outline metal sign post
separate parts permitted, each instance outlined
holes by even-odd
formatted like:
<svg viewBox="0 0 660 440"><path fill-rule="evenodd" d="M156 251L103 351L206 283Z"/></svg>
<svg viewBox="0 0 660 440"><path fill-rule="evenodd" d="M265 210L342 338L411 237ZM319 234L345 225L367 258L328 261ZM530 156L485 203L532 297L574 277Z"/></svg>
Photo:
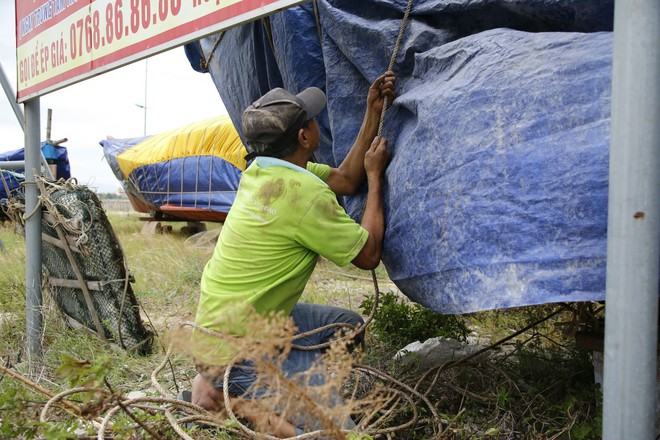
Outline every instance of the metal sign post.
<svg viewBox="0 0 660 440"><path fill-rule="evenodd" d="M617 0L615 5L612 95L612 118L609 189L605 334L603 438L607 440L645 440L655 438L657 337L660 260L660 2L656 0Z"/></svg>
<svg viewBox="0 0 660 440"><path fill-rule="evenodd" d="M28 359L31 366L42 356L41 344L42 322L41 259L42 252L41 229L41 209L38 202L39 193L36 184L36 174L41 169L40 126L40 100L36 98L25 102L25 215L27 216L25 232L26 250L26 315L27 349Z"/></svg>
<svg viewBox="0 0 660 440"><path fill-rule="evenodd" d="M31 170L40 170L43 164L48 171L48 165L40 147L40 102L38 98L25 102L25 116L15 99L15 94L0 63L0 80L8 101L11 105L19 124L24 131L25 147L25 161L5 162L1 166L6 169L24 169L26 176L26 213L33 213L26 221L25 239L26 243L26 347L30 368L41 358L42 314L41 265L42 246L41 237L41 211L38 205L38 190L35 183L35 173Z"/></svg>

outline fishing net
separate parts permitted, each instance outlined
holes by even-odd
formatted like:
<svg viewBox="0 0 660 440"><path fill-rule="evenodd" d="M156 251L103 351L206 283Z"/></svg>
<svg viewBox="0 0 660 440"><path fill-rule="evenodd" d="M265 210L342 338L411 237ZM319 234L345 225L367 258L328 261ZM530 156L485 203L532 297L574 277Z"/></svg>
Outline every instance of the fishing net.
<svg viewBox="0 0 660 440"><path fill-rule="evenodd" d="M153 335L141 321L139 306L130 283L131 277L125 263L124 254L117 237L96 194L85 186L75 184L73 180L54 183L39 179L37 183L41 191L40 202L43 208L42 225L43 246L42 251L42 263L51 296L64 315L98 334L99 324L103 332L102 338L114 341L126 349L142 354L150 353ZM87 285L92 307L88 306L82 286L76 273L76 267ZM71 251L69 256L61 244L60 236L65 236ZM23 217L14 215L15 220L23 221Z"/></svg>

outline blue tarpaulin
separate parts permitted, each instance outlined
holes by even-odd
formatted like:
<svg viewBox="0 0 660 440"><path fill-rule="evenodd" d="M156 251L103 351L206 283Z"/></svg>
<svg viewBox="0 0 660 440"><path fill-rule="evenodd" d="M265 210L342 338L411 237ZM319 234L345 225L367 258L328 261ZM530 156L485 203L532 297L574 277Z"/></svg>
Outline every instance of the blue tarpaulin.
<svg viewBox="0 0 660 440"><path fill-rule="evenodd" d="M24 160L24 149L19 149L0 153L0 167L1 179L5 181L0 183L0 200L6 199L14 196L20 185L25 180L17 176L17 174L24 174L24 170L12 170L12 173L2 170L2 161L20 161ZM41 149L44 156L49 164L56 164L57 178L68 179L71 177L70 166L66 147L60 146L55 146L45 141L41 143ZM6 193L9 188L9 194Z"/></svg>
<svg viewBox="0 0 660 440"><path fill-rule="evenodd" d="M393 156L386 175L386 232L383 261L390 277L407 297L439 313L458 313L564 301L604 300L605 282L613 0L415 0L395 65L398 96L385 118L384 129ZM210 36L186 47L189 58L198 71L200 58L210 59L208 69L239 133L242 110L272 87L284 87L296 93L309 86L318 86L328 94L328 106L318 119L323 137L317 159L335 166L345 157L361 124L368 85L387 68L407 0L318 0L318 23L311 2L226 31L210 58L218 36ZM358 222L365 201L365 193L344 199L347 210Z"/></svg>
<svg viewBox="0 0 660 440"><path fill-rule="evenodd" d="M132 201L140 201L134 206L142 212L169 210L170 215L181 218L198 220L214 218L224 218L233 203L242 171L245 167L245 149L230 119L226 115L194 123L152 136L126 139L107 139L100 142L109 165ZM178 208L174 216L171 207ZM220 213L225 215L214 216L210 213Z"/></svg>

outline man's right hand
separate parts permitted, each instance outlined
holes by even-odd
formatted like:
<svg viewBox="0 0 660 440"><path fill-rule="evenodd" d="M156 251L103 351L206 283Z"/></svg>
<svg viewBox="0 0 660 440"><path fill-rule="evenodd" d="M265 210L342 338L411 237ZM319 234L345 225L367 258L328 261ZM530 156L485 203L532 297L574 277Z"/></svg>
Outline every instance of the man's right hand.
<svg viewBox="0 0 660 440"><path fill-rule="evenodd" d="M378 178L382 177L390 159L390 153L387 147L387 139L377 135L373 140L368 150L365 155L364 165L368 180L369 179Z"/></svg>
<svg viewBox="0 0 660 440"><path fill-rule="evenodd" d="M376 135L365 155L364 164L368 182L368 188L367 199L361 223L362 227L367 230L369 234L366 242L360 252L352 261L355 266L365 270L374 269L379 265L382 252L383 240L385 227L382 191L384 183L383 176L390 159L390 154L387 148L387 139Z"/></svg>

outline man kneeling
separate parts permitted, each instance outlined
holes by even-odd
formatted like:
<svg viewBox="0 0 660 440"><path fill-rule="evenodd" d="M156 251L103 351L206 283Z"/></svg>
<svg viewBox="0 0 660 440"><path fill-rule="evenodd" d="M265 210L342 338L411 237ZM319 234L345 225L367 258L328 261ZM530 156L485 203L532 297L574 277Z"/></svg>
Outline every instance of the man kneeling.
<svg viewBox="0 0 660 440"><path fill-rule="evenodd" d="M331 306L297 303L320 255L340 266L351 263L362 269L374 269L381 259L384 224L382 192L385 172L390 157L386 139L376 136L385 97L390 103L394 98L394 75L388 71L374 81L368 92L366 110L361 128L352 147L339 168L309 162L320 143L319 126L315 119L326 105L326 97L319 88L309 88L296 95L280 88L268 92L245 110L242 117L242 129L248 144L248 160L254 159L242 175L235 201L226 219L212 257L203 270L196 323L207 329L240 337L250 330L246 320L248 307L260 314L278 313L291 317L299 334L331 324L344 323L356 328L363 319L355 312ZM223 368L206 368L205 353L197 353L198 372L193 389L193 401L210 410L217 408L222 401ZM227 392L232 396L257 397L260 392L252 386L257 378L253 362L243 361L230 369ZM310 369L322 354L322 349L302 350L293 348L281 365L283 376L290 377ZM366 179L368 186L366 207L360 224L356 223L337 202L337 196L355 194ZM312 429L271 414L267 417L279 436L290 436ZM296 340L297 345L312 347L332 340L339 326ZM225 367L236 354L227 349L226 357L210 361L214 367ZM253 410L242 403L242 409L248 419L255 416ZM355 426L350 419L342 422L344 430Z"/></svg>

